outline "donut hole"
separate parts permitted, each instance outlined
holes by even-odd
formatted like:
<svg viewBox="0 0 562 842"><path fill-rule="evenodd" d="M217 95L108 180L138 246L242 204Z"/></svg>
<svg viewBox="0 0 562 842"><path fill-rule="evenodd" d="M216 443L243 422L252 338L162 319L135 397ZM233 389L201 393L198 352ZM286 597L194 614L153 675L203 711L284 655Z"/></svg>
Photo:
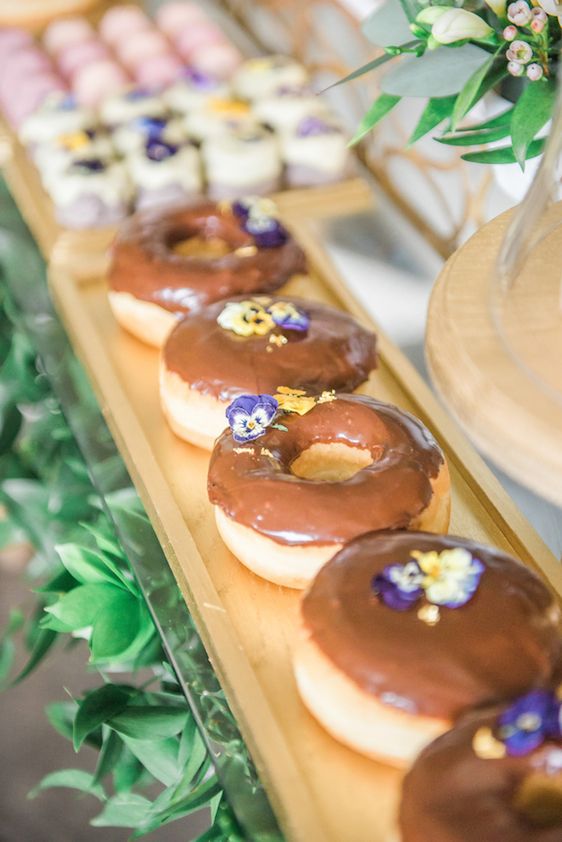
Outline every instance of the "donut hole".
<svg viewBox="0 0 562 842"><path fill-rule="evenodd" d="M299 478L322 482L338 482L345 481L374 462L371 452L367 449L356 447L340 442L332 443L315 443L301 452L293 461L290 466L291 473Z"/></svg>
<svg viewBox="0 0 562 842"><path fill-rule="evenodd" d="M537 772L528 776L524 781L516 795L515 804L516 809L534 826L547 828L562 825L562 773L555 775L549 775Z"/></svg>
<svg viewBox="0 0 562 842"><path fill-rule="evenodd" d="M218 237L207 238L197 234L190 237L179 239L175 241L171 244L171 251L175 254L181 257L190 257L206 259L214 259L224 257L232 251L229 245L222 239Z"/></svg>

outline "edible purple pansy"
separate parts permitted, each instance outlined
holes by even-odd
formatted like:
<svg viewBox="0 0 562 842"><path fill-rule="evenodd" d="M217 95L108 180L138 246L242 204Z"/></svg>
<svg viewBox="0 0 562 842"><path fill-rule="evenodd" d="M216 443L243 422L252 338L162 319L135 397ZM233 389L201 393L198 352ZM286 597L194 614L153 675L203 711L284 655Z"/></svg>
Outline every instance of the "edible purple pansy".
<svg viewBox="0 0 562 842"><path fill-rule="evenodd" d="M288 236L288 232L278 220L272 217L262 216L249 216L243 224L243 229L253 237L256 245L260 248L272 248L281 246L287 242Z"/></svg>
<svg viewBox="0 0 562 842"><path fill-rule="evenodd" d="M298 124L296 130L297 136L302 138L332 134L338 134L342 131L333 123L328 122L319 117L311 115L302 119Z"/></svg>
<svg viewBox="0 0 562 842"><path fill-rule="evenodd" d="M386 566L381 573L373 578L372 586L376 594L384 604L395 610L404 611L416 606L423 597L432 605L456 608L463 606L472 598L476 591L485 568L484 564L462 546L441 551L420 552L412 551L410 560L404 564L394 564Z"/></svg>
<svg viewBox="0 0 562 842"><path fill-rule="evenodd" d="M270 395L263 395L244 395L237 398L226 408L226 415L234 440L238 442L247 442L255 440L264 434L274 419L278 409L278 401Z"/></svg>
<svg viewBox="0 0 562 842"><path fill-rule="evenodd" d="M503 712L498 719L496 731L497 738L505 745L507 754L511 756L525 756L541 746L547 739L562 739L562 702L553 691L539 689L530 692L520 698Z"/></svg>
<svg viewBox="0 0 562 842"><path fill-rule="evenodd" d="M134 88L125 93L124 98L126 100L132 102L140 101L149 97L154 94L147 88L137 87L139 88Z"/></svg>
<svg viewBox="0 0 562 842"><path fill-rule="evenodd" d="M166 143L158 138L152 138L147 141L145 149L147 158L155 162L159 162L174 156L178 151L178 146Z"/></svg>
<svg viewBox="0 0 562 842"><path fill-rule="evenodd" d="M168 121L166 119L147 116L141 116L134 119L132 122L133 127L143 133L148 138L159 138L166 126Z"/></svg>
<svg viewBox="0 0 562 842"><path fill-rule="evenodd" d="M306 313L291 302L283 301L277 301L268 306L267 310L276 325L284 329L300 332L306 332L310 324L310 318Z"/></svg>
<svg viewBox="0 0 562 842"><path fill-rule="evenodd" d="M73 162L71 166L80 172L86 174L94 174L103 172L106 168L106 163L100 158L86 158L84 159L78 159Z"/></svg>
<svg viewBox="0 0 562 842"><path fill-rule="evenodd" d="M219 83L217 79L191 66L189 66L184 68L181 74L182 78L186 80L196 88L203 91L212 90L218 87Z"/></svg>

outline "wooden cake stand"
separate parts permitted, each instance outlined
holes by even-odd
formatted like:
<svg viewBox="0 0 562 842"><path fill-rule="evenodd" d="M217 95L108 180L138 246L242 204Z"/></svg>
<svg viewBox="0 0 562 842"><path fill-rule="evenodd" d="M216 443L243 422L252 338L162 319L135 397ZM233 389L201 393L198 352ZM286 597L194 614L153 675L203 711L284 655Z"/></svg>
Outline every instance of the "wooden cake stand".
<svg viewBox="0 0 562 842"><path fill-rule="evenodd" d="M431 298L426 337L426 355L432 378L444 401L479 448L509 475L548 500L562 506L562 313L560 305L560 286L562 274L562 204L550 208L542 223L545 234L538 247L531 252L515 283L507 292L501 293L496 260L513 211L503 214L482 228L449 259L437 281Z"/></svg>

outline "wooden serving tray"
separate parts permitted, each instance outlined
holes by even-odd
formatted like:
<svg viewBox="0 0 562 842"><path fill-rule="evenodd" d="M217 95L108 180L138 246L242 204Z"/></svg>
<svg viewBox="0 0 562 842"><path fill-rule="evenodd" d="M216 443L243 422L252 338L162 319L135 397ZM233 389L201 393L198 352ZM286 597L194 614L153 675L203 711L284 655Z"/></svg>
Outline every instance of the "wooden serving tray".
<svg viewBox="0 0 562 842"><path fill-rule="evenodd" d="M269 795L283 831L290 842L394 842L397 838L395 820L400 794L401 772L367 759L338 744L311 717L298 697L291 666L291 655L297 634L300 593L267 583L253 575L232 556L220 540L205 489L209 454L176 438L163 421L158 394L158 353L122 331L111 316L103 277L79 278L59 266L52 269L50 280L55 299L77 351L88 370L108 422L159 537ZM453 517L450 531L506 549L537 570L555 592L562 595L562 569L433 397L430 391L401 353L380 333L380 366L364 391L416 413L433 431L447 453L453 482ZM368 326L374 326L337 274L320 246L304 202L299 211L285 215L285 222L292 227L308 254L312 274L291 281L290 292L345 308Z"/></svg>
<svg viewBox="0 0 562 842"><path fill-rule="evenodd" d="M7 124L0 119L0 161L7 184L46 260L69 270L76 276L102 275L106 267L108 249L116 234L117 226L75 230L64 228L57 223L53 203L43 187L38 170L30 159L25 149ZM330 185L298 189L283 190L273 197L280 207L290 209L304 206L310 209L315 216L340 215L343 207L349 213L364 209L372 202L372 193L366 182L359 176Z"/></svg>

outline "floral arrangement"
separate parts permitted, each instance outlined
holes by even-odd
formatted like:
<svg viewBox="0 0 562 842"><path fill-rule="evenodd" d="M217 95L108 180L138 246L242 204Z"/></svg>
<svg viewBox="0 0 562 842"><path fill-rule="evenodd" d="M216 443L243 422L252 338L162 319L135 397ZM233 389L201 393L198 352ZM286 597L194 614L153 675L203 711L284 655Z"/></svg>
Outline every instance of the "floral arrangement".
<svg viewBox="0 0 562 842"><path fill-rule="evenodd" d="M464 605L474 596L485 568L484 564L463 547L457 547L439 552L435 551L426 552L412 551L410 560L404 564L393 564L386 566L382 572L374 577L372 585L375 593L386 606L397 611L406 611L418 605L423 597L433 607L459 608ZM420 618L433 624L439 620L438 611L423 611Z"/></svg>
<svg viewBox="0 0 562 842"><path fill-rule="evenodd" d="M384 50L384 54L355 71L341 81L350 81L390 62L394 64L380 79L382 92L365 115L352 141L358 142L405 97L426 98L427 102L409 141L410 146L434 130L439 143L463 147L485 147L462 155L465 160L480 163L518 163L523 170L526 160L541 154L545 140L542 136L552 113L556 92L555 80L561 43L560 8L554 0L519 0L509 3L504 0L437 0L430 4L421 0L388 0L364 23L364 32L371 41ZM500 90L509 89L505 110L483 121L466 119L474 107L492 89Z"/></svg>
<svg viewBox="0 0 562 842"><path fill-rule="evenodd" d="M536 689L519 698L500 714L493 730L485 727L478 730L473 737L473 751L482 759L500 759L507 756L516 757L526 756L541 746L548 740L562 741L562 701L553 690Z"/></svg>

